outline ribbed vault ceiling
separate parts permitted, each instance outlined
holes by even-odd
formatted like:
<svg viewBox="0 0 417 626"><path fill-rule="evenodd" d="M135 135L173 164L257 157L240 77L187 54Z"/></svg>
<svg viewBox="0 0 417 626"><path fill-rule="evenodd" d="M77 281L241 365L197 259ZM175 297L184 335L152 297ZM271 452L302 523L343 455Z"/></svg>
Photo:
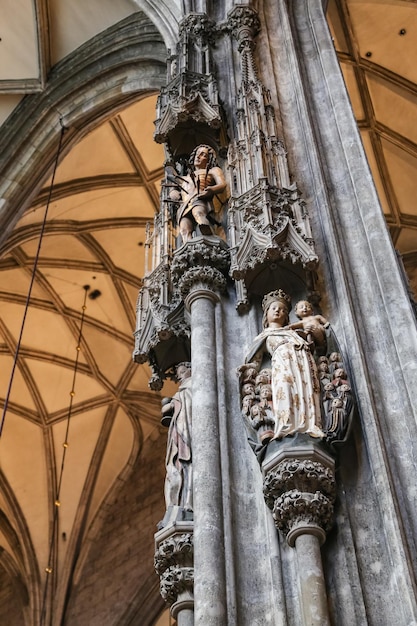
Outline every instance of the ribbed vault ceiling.
<svg viewBox="0 0 417 626"><path fill-rule="evenodd" d="M159 206L159 191L164 157L162 148L152 142L155 96L147 96L115 114L109 111L108 119L88 134L61 160L56 173L40 253L1 440L0 507L7 521L0 518L0 566L22 572L29 568L13 539L14 533L31 548L41 579L49 558L51 520L65 452L59 508L60 528L70 540L60 544L57 566L64 571L74 549L81 519L87 515L87 528L107 493L159 421L159 400L147 387L149 371L131 362L136 299L144 269L145 227ZM328 12L335 45L393 240L417 289L417 127L415 122L417 107L417 3L412 0L330 0ZM4 120L24 95L43 90L50 68L80 45L138 9L133 1L6 0L2 5L2 27L0 47L0 121ZM18 222L0 252L0 407L4 407L24 314L50 188L50 179ZM78 342L83 314L82 337Z"/></svg>
<svg viewBox="0 0 417 626"><path fill-rule="evenodd" d="M162 147L152 141L156 95L145 94L134 103L111 113L76 144L61 154L52 184L52 172L0 250L0 408L7 402L0 445L0 581L20 579L24 585L37 581L38 604L35 615L44 609L43 591L54 592L54 618L59 623L74 565L87 557L80 546L117 480L126 477L146 441L160 424L160 399L148 389L149 370L132 362L136 302L144 267L146 227L158 208L164 156ZM20 12L12 2L6 12L9 30L3 28L4 57L0 55L0 89L0 109L6 117L9 105L22 97L15 93L41 90L49 68L81 44L138 9L134 2L123 1L116 3L51 2L46 16L46 3L20 1ZM151 36L154 29L148 27L144 18L138 19L139 26ZM148 519L151 538L157 520ZM33 280L29 307L26 298ZM19 355L14 360L20 339ZM21 49L24 38L28 46Z"/></svg>
<svg viewBox="0 0 417 626"><path fill-rule="evenodd" d="M149 371L132 362L132 335L135 325L136 300L144 270L145 223L152 220L158 203L163 157L162 148L152 142L152 122L156 97L146 97L112 117L80 141L63 160L56 172L16 369L5 418L1 446L1 471L10 488L14 506L27 524L40 569L48 564L49 526L55 494L59 493L60 529L69 539L85 515L86 495L90 501L87 525L91 522L111 485L138 452L143 442L159 422L160 402L148 388ZM0 269L0 380L2 406L6 396L17 343L20 334L50 189L46 186L21 218L1 252ZM73 541L60 542L58 567L63 567ZM2 501L0 507L11 515L11 502ZM65 460L60 487L62 461L65 450Z"/></svg>
<svg viewBox="0 0 417 626"><path fill-rule="evenodd" d="M369 162L394 244L401 254L415 293L417 295L417 129L417 4L415 0L330 0L328 14L335 45Z"/></svg>

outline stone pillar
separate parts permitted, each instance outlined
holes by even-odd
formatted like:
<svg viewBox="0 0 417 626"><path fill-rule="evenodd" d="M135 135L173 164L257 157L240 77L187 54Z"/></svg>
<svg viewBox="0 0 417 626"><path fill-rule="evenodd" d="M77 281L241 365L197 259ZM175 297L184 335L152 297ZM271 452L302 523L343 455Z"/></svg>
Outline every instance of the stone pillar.
<svg viewBox="0 0 417 626"><path fill-rule="evenodd" d="M305 626L330 626L326 598L326 592L320 552L320 542L318 537L314 534L302 533L295 538L295 548L297 555L297 560L299 576L301 609Z"/></svg>
<svg viewBox="0 0 417 626"><path fill-rule="evenodd" d="M191 315L192 408L193 433L192 438L194 531L194 559L195 577L194 586L196 626L225 626L227 611L224 550L218 546L224 546L224 538L219 430L219 418L217 384L215 308L219 298L217 294L225 289L226 279L218 267L227 268L228 254L226 244L216 237L197 237L183 245L176 254L173 264L173 274L178 277L179 290Z"/></svg>
<svg viewBox="0 0 417 626"><path fill-rule="evenodd" d="M320 549L333 522L333 507L336 491L334 475L334 460L321 444L298 435L292 442L278 442L269 450L263 464L264 482L264 494L267 505L272 509L276 527L284 534L289 545L295 548L297 556L301 611L303 618L303 626L330 626L324 577Z"/></svg>
<svg viewBox="0 0 417 626"><path fill-rule="evenodd" d="M194 626L194 607L193 586L194 580L193 557L193 522L184 522L178 521L172 525L159 531L155 536L155 568L160 577L160 591L162 596L171 606L171 614L177 621L178 626Z"/></svg>

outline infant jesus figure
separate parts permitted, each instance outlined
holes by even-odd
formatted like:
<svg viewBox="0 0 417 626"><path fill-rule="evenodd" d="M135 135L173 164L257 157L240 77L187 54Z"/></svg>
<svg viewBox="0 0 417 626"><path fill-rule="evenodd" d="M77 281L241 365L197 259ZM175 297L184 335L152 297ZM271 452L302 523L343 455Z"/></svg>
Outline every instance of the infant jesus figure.
<svg viewBox="0 0 417 626"><path fill-rule="evenodd" d="M318 354L325 354L327 345L326 334L325 329L329 326L329 322L322 316L313 314L313 308L310 302L302 300L295 305L295 313L300 320L301 321L289 325L288 328L295 330L302 329L306 335L306 339L309 343L313 344Z"/></svg>

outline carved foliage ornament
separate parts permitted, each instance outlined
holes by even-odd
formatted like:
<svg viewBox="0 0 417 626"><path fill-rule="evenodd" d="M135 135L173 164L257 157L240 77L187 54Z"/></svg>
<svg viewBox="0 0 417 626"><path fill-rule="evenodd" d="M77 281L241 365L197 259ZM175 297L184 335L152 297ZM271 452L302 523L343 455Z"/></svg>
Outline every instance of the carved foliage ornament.
<svg viewBox="0 0 417 626"><path fill-rule="evenodd" d="M276 527L285 534L290 545L294 545L294 538L298 531L307 532L307 528L320 535L323 541L326 533L331 528L333 521L333 505L336 494L336 485L333 471L319 462L306 459L287 459L279 463L278 467L267 474L264 480L264 492L265 500L269 508L272 509Z"/></svg>
<svg viewBox="0 0 417 626"><path fill-rule="evenodd" d="M177 601L179 595L184 592L188 592L192 595L194 580L193 555L193 537L192 533L186 532L175 534L167 538L160 543L157 548L154 559L155 568L160 577L160 592L162 597L171 605Z"/></svg>
<svg viewBox="0 0 417 626"><path fill-rule="evenodd" d="M275 502L273 510L273 515L276 527L286 535L286 536L301 526L305 528L310 526L320 528L326 533L331 529L333 522L333 502L328 498L318 491L314 493L301 492L297 490L291 490L280 496Z"/></svg>
<svg viewBox="0 0 417 626"><path fill-rule="evenodd" d="M185 591L192 593L194 582L194 569L190 567L184 568L173 566L166 570L161 577L160 584L160 592L162 597L170 604L172 604L177 601L178 596Z"/></svg>
<svg viewBox="0 0 417 626"><path fill-rule="evenodd" d="M170 537L161 542L158 547L155 554L154 561L155 568L158 574L160 574L173 565L191 565L193 558L193 537L192 533L181 533Z"/></svg>
<svg viewBox="0 0 417 626"><path fill-rule="evenodd" d="M179 27L179 35L181 36L186 33L197 38L199 38L205 43L215 44L215 25L213 21L208 18L206 14L189 13L182 21Z"/></svg>
<svg viewBox="0 0 417 626"><path fill-rule="evenodd" d="M218 245L220 241L216 241L214 245L210 245L206 242L201 240L200 241L194 240L181 247L175 254L171 267L173 278L180 278L184 272L191 268L207 266L211 266L227 272L230 262L229 250L225 247Z"/></svg>
<svg viewBox="0 0 417 626"><path fill-rule="evenodd" d="M215 268L207 267L196 267L188 270L179 281L178 288L183 298L193 290L200 289L209 290L215 292L224 292L226 288L226 279L222 273Z"/></svg>
<svg viewBox="0 0 417 626"><path fill-rule="evenodd" d="M237 40L251 39L257 35L260 30L260 21L256 12L252 9L248 7L244 7L235 7L230 14L228 18L227 26Z"/></svg>
<svg viewBox="0 0 417 626"><path fill-rule="evenodd" d="M227 271L230 263L229 251L226 245L220 239L213 237L208 240L203 240L193 239L185 244L175 253L172 265L172 277L178 288L183 299L190 291L199 287L216 292L225 290L226 286L226 279L224 275Z"/></svg>
<svg viewBox="0 0 417 626"><path fill-rule="evenodd" d="M293 490L298 490L304 492L313 492L320 491L333 500L336 494L336 484L333 471L316 461L296 459L289 460L283 460L276 469L269 472L266 476L264 482L264 492L265 500L269 508L273 508L274 502L279 496L288 491Z"/></svg>

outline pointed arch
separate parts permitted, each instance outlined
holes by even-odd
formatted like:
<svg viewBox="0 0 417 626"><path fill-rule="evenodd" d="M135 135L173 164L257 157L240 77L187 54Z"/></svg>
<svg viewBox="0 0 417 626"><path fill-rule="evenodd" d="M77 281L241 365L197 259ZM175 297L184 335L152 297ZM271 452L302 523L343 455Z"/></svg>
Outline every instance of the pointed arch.
<svg viewBox="0 0 417 626"><path fill-rule="evenodd" d="M101 33L69 55L52 69L47 86L43 92L26 96L3 125L0 140L0 221L2 225L0 238L3 242L10 233L13 226L48 176L55 158L62 123L67 130L64 135L63 154L67 153L77 140L112 113L145 95L157 91L165 81L166 48L160 33L151 21L141 12L137 12Z"/></svg>

